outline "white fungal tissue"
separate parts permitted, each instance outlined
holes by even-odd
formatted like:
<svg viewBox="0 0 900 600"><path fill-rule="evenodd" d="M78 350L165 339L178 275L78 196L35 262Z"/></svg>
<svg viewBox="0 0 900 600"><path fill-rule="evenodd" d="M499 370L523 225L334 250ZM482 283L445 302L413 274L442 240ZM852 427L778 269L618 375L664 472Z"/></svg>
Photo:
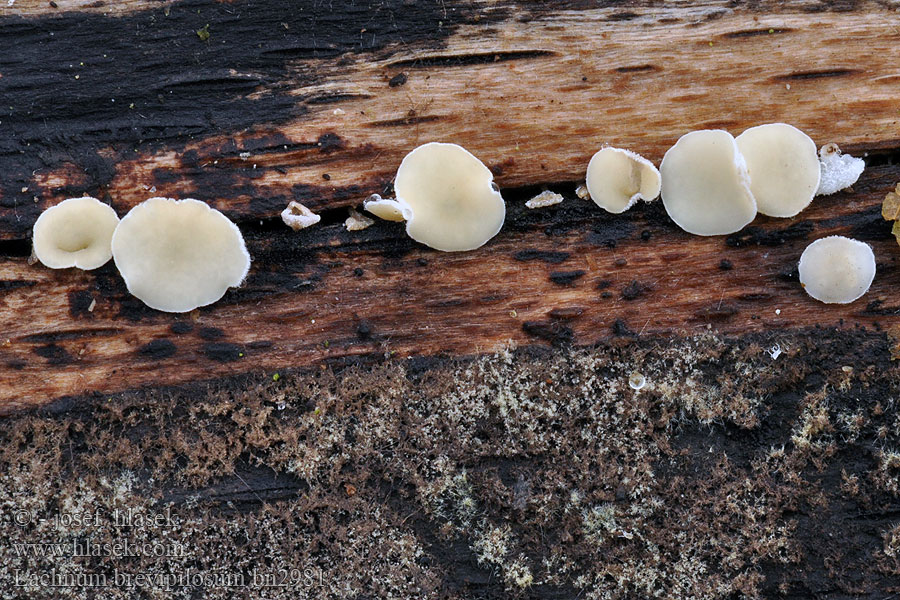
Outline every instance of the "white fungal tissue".
<svg viewBox="0 0 900 600"><path fill-rule="evenodd" d="M118 217L111 207L92 197L80 197L66 200L45 210L37 219L33 228L33 244L34 254L41 263L50 268L57 269L75 267L86 270L97 269L112 258L111 243L113 233L119 223Z"/></svg>
<svg viewBox="0 0 900 600"><path fill-rule="evenodd" d="M811 297L822 302L845 304L855 301L867 292L874 278L876 269L875 257L870 246L862 242L841 236L831 236L814 241L802 253L799 263L799 277L802 286Z"/></svg>
<svg viewBox="0 0 900 600"><path fill-rule="evenodd" d="M282 221L296 232L316 224L321 220L321 216L314 213L305 206L295 201L291 201L281 214Z"/></svg>
<svg viewBox="0 0 900 600"><path fill-rule="evenodd" d="M661 187L660 173L650 161L631 151L607 146L594 154L587 167L586 180L586 187L591 198L597 205L611 213L621 213L629 209L639 200L650 201L659 196Z"/></svg>
<svg viewBox="0 0 900 600"><path fill-rule="evenodd" d="M749 128L736 138L736 143L746 163L750 179L750 187L760 213L774 217L793 217L807 207L813 199L819 187L820 177L820 167L815 145L811 138L797 128L784 123L772 123Z"/></svg>
<svg viewBox="0 0 900 600"><path fill-rule="evenodd" d="M505 204L501 195L494 185L492 173L480 160L459 145L434 142L417 147L404 158L396 174L394 185L396 200L373 199L365 203L365 210L382 218L393 220L405 220L407 234L416 241L441 251L464 251L479 248L498 233L505 219Z"/></svg>
<svg viewBox="0 0 900 600"><path fill-rule="evenodd" d="M130 293L152 308L162 311L181 313L214 303L222 297L228 288L240 285L250 268L250 257L239 228L224 215L203 202L193 199L177 200L165 198L152 198L134 207L122 220L112 236L112 251L113 257Z"/></svg>
<svg viewBox="0 0 900 600"><path fill-rule="evenodd" d="M852 186L858 180L865 168L865 161L842 153L839 147L834 142L823 146L819 152L819 156L821 175L820 183L816 195L830 195Z"/></svg>
<svg viewBox="0 0 900 600"><path fill-rule="evenodd" d="M750 180L745 162L733 137L728 132L721 130L701 130L685 134L666 153L659 167L662 179L661 194L665 209L674 222L687 232L704 236L728 234L739 231L756 217L757 205L750 188Z"/></svg>
<svg viewBox="0 0 900 600"><path fill-rule="evenodd" d="M562 202L564 198L561 194L547 190L546 190L526 201L525 206L529 209L534 209L543 208L558 204Z"/></svg>

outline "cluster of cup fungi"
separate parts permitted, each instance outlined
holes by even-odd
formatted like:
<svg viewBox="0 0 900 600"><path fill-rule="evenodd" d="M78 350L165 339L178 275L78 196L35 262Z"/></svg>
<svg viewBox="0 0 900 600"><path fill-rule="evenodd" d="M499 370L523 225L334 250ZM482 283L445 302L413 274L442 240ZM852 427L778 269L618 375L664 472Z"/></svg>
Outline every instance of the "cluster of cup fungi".
<svg viewBox="0 0 900 600"><path fill-rule="evenodd" d="M585 185L576 192L610 213L623 213L639 200L651 201L660 196L670 218L683 230L701 236L725 235L741 230L760 213L773 217L795 217L818 195L832 194L855 183L864 169L864 161L844 154L832 143L819 150L805 133L788 124L774 123L750 128L736 138L724 130L703 130L686 133L665 154L659 166L629 150L605 146L593 156L587 168ZM158 311L182 313L217 302L229 288L241 285L249 270L251 260L239 228L222 213L195 199L152 198L132 208L121 221L110 206L90 197L68 199L42 212L33 229L34 256L48 268L96 269L112 258L131 294ZM380 219L405 222L406 233L416 241L440 251L472 251L498 234L505 220L506 205L489 169L479 159L457 144L431 142L415 148L402 160L394 180L395 198L370 197L362 208ZM838 235L811 242L799 260L799 278L807 294L824 303L850 303L866 293L875 275L875 256L867 244ZM320 217L294 201L281 216L295 230L318 223ZM525 204L531 209L562 202L562 195L546 191ZM365 228L374 221L354 210L345 225L351 230Z"/></svg>

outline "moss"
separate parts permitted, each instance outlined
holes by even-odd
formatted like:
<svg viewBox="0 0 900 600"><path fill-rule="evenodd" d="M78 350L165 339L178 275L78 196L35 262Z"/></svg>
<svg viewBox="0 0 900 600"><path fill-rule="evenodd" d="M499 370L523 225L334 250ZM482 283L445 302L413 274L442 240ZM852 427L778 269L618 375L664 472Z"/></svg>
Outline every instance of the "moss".
<svg viewBox="0 0 900 600"><path fill-rule="evenodd" d="M883 335L822 331L732 340L711 335L679 340L622 341L590 349L515 349L465 360L410 361L387 358L382 363L300 372L280 369L278 381L269 373L176 389L141 391L73 403L70 412L53 415L28 414L8 419L0 437L0 530L3 534L1 581L20 571L125 571L175 575L189 571L252 574L254 570L315 575L286 589L243 585L246 598L459 598L464 597L701 598L757 598L833 589L835 598L877 594L897 585L896 517L900 386ZM15 554L14 543L88 538L101 543L121 540L178 543L183 552L171 557L26 557ZM117 528L108 520L116 508L148 513L171 512L176 528ZM232 599L236 589L213 585L148 592L146 597ZM56 530L56 516L98 510L102 522ZM53 598L57 590L4 587L0 598ZM22 509L47 520L15 526L9 517ZM629 387L629 377L637 368L647 380L640 392ZM774 361L767 350L777 343L787 350ZM114 587L107 597L135 597ZM90 589L72 590L72 597L90 597ZM845 372L847 363L872 365Z"/></svg>

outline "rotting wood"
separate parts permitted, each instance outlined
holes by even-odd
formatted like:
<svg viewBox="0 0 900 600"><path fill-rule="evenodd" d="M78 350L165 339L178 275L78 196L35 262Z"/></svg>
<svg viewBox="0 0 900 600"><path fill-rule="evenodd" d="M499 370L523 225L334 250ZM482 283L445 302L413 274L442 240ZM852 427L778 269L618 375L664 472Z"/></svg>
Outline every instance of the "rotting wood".
<svg viewBox="0 0 900 600"><path fill-rule="evenodd" d="M684 234L668 220L660 204L641 204L623 215L604 215L591 202L571 197L561 205L538 211L512 207L504 232L480 250L461 254L433 252L406 239L402 225L382 222L360 232L347 232L338 214L331 223L296 234L278 222L244 232L255 261L248 282L213 306L189 315L168 315L147 309L128 294L111 264L95 273L55 271L28 265L23 257L0 264L2 287L0 319L0 405L7 410L37 405L60 395L115 391L141 385L177 383L252 370L308 365L349 356L391 353L399 357L442 353L464 355L497 350L509 342L590 344L619 335L676 336L713 329L730 334L828 325L879 327L893 322L900 310L892 292L897 286L896 243L880 213L881 190L896 174L895 166L871 167L854 192L819 198L798 219L760 219L737 235L705 238ZM879 271L869 295L850 305L824 305L807 298L796 278L796 262L808 241L829 234L846 234L874 244Z"/></svg>
<svg viewBox="0 0 900 600"><path fill-rule="evenodd" d="M238 219L274 216L292 199L318 210L357 205L369 194L387 187L402 156L417 144L435 140L460 142L493 168L502 187L579 180L592 153L605 142L632 149L656 161L680 135L691 129L721 127L737 132L751 125L783 119L807 131L818 144L835 141L847 152L897 149L896 110L895 11L876 3L847 12L810 12L822 3L768 6L773 12L722 2L702 2L683 7L636 5L625 19L618 4L591 10L532 9L505 2L450 7L447 14L425 2L401 23L395 7L385 22L352 13L339 32L325 17L285 16L265 3L255 4L252 16L241 13L241 3L193 2L116 18L68 13L0 24L0 52L28 59L3 66L0 90L11 108L1 119L14 136L0 145L0 166L4 175L0 237L22 239L40 209L78 191L109 198L120 212L151 195L203 198ZM163 47L177 64L161 78L153 69ZM101 28L130 39L131 48L110 45ZM193 31L210 23L211 38L204 43ZM407 76L403 85L391 84L400 73ZM80 32L96 27L97 39Z"/></svg>
<svg viewBox="0 0 900 600"><path fill-rule="evenodd" d="M395 4L384 4L384 21L352 12L337 30L324 15L284 16L273 1L254 3L253 19L241 13L243 2L190 1L153 9L126 1L116 17L49 10L39 17L0 16L0 56L28 58L0 62L0 90L13 106L0 122L13 135L0 139L0 252L0 409L7 411L41 404L56 397L196 380L260 369L275 369L368 354L470 354L494 350L508 342L588 344L617 335L676 335L711 328L730 333L832 325L887 326L900 308L893 300L896 248L877 205L899 177L891 155L897 145L894 11L878 3L858 3L853 11L839 12L822 3L738 5L710 1L677 7L646 4L536 8L505 2L437 7L417 3L403 22ZM784 119L808 131L818 143L836 141L849 153L869 152L872 166L852 192L820 199L795 220L760 219L739 235L715 238L692 238L674 227L657 204L610 216L572 194L592 153L605 142L639 151L656 161L681 133L702 126L733 130ZM182 317L154 313L129 296L111 264L95 273L55 272L27 264L29 228L41 208L77 192L109 198L120 212L151 195L204 198L240 221L256 261L247 284L210 308ZM510 216L502 235L477 252L455 255L432 252L407 240L400 225L382 223L353 234L342 230L347 207L388 186L401 156L416 144L435 138L460 142L492 166L509 202ZM835 232L873 242L880 269L870 295L848 307L823 306L806 298L795 279L796 259L810 239ZM324 216L321 225L295 235L276 219L288 200L302 200ZM565 204L535 212L518 206L546 184L568 196ZM160 77L155 57L162 46L169 50L173 70ZM204 43L194 32L209 22L211 37Z"/></svg>

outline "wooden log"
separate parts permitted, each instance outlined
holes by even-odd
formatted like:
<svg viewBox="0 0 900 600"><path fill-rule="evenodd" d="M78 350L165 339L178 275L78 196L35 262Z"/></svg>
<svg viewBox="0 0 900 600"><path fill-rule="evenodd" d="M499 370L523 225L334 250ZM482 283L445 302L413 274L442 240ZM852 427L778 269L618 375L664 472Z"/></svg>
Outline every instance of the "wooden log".
<svg viewBox="0 0 900 600"><path fill-rule="evenodd" d="M158 594L179 598L670 598L891 598L900 591L898 376L886 330L897 327L897 245L880 213L881 198L899 181L895 4L871 1L724 2L475 2L211 0L0 0L0 414L1 598ZM657 201L611 216L573 194L591 154L605 142L631 148L656 161L681 134L700 127L743 128L783 120L867 159L867 170L852 190L819 199L795 219L760 219L738 234L702 239L678 230ZM30 262L30 229L42 208L85 192L109 201L121 214L151 195L203 198L238 221L255 261L246 284L214 305L184 316L154 312L129 295L112 264L92 272L52 271ZM342 221L370 192L390 193L392 175L405 152L430 139L461 143L490 164L508 202L508 220L502 233L479 251L447 255L416 245L392 222L349 233ZM806 297L797 280L796 261L807 242L829 234L848 234L874 246L879 272L867 297L847 306L822 305ZM31 580L64 566L67 573L241 574L241 584L164 585L54 586ZM182 543L189 555L38 557L12 544L74 540ZM116 509L174 516L177 528L115 527L106 519ZM276 215L293 199L323 214L318 227L293 233ZM546 187L566 196L558 206L529 212L523 202ZM60 529L53 519L98 513L102 522Z"/></svg>
<svg viewBox="0 0 900 600"><path fill-rule="evenodd" d="M591 343L611 335L689 332L709 324L732 333L836 323L873 325L892 315L893 244L877 213L878 201L898 176L887 155L897 145L892 12L878 4L847 12L815 12L817 2L764 9L707 1L683 7L524 8L514 4L390 7L379 19L348 9L339 21L314 11L286 17L273 5L255 4L251 13L232 3L187 2L151 9L140 3L118 5L114 17L22 3L32 13L0 21L0 54L19 57L1 69L0 90L10 106L0 125L12 133L2 141L0 234L5 242L0 378L4 410L39 404L57 396L190 380L376 352L472 354L515 342ZM869 153L872 166L854 193L819 199L809 211L790 221L760 219L751 230L726 239L689 237L672 226L658 205L613 218L571 195L592 152L605 142L626 146L657 160L682 132L703 126L734 130L775 119L789 121L809 131L818 142L837 141L851 152ZM120 212L151 195L203 198L241 222L256 261L247 285L191 318L195 334L172 333L182 319L148 311L127 294L111 265L95 273L54 272L26 263L28 231L41 207L82 192L109 199ZM341 230L346 208L387 187L401 156L418 143L437 139L460 142L488 162L510 200L510 219L503 234L482 250L461 255L441 255L411 244L398 226L383 224L353 235ZM825 307L806 300L792 273L803 243L826 233L851 233L877 244L880 272L867 306ZM326 216L319 228L294 235L274 217L291 198L303 201ZM570 197L563 206L528 214L519 205L535 186L550 184ZM165 47L173 63L161 70L158 56ZM195 33L209 22L209 39ZM111 28L114 36L90 37Z"/></svg>

